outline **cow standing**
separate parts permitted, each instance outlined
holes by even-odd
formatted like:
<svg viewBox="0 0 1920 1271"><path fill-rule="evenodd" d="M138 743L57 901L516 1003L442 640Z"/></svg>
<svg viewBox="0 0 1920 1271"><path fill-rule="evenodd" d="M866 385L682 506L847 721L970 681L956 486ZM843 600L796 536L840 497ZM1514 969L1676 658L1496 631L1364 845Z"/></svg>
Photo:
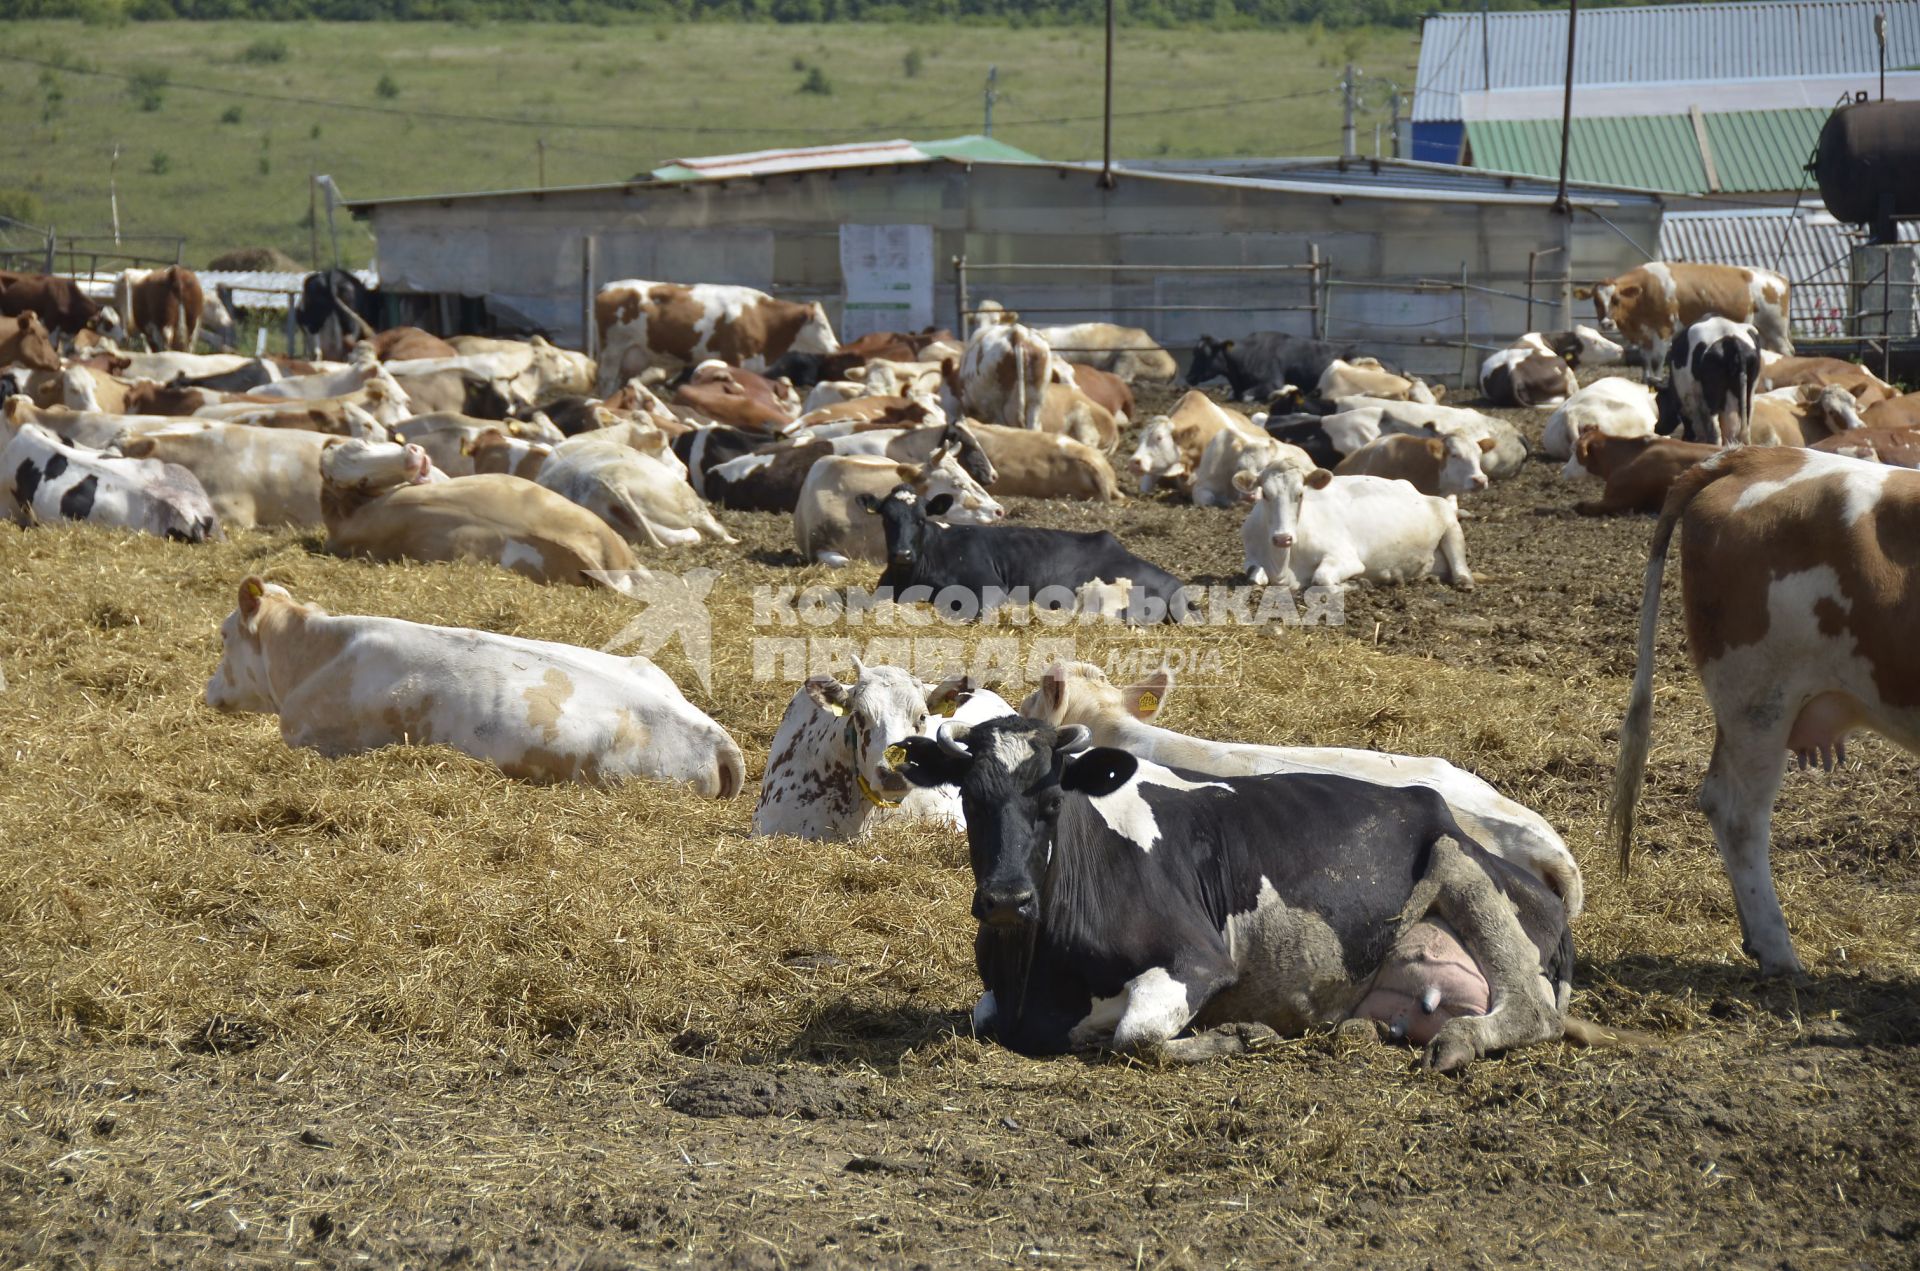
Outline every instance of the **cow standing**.
<svg viewBox="0 0 1920 1271"><path fill-rule="evenodd" d="M1738 445L1747 443L1761 363L1755 327L1714 316L1691 325L1674 339L1669 355L1673 389L1680 403L1685 424L1685 440L1719 445Z"/></svg>
<svg viewBox="0 0 1920 1271"><path fill-rule="evenodd" d="M34 313L50 335L72 339L84 331L92 331L116 340L126 336L121 316L112 305L101 305L89 296L72 280L51 275L0 271L0 316L16 318L28 313Z"/></svg>
<svg viewBox="0 0 1920 1271"><path fill-rule="evenodd" d="M116 284L116 301L125 319L130 338L143 338L151 351L191 352L198 339L206 303L200 281L192 271L176 264L157 270L128 269L120 274Z"/></svg>
<svg viewBox="0 0 1920 1271"><path fill-rule="evenodd" d="M1614 324L1625 342L1640 349L1650 369L1658 372L1674 334L1704 319L1715 316L1754 325L1766 350L1783 354L1793 353L1789 332L1790 287L1785 278L1775 272L1722 265L1653 262L1574 293L1580 299L1592 299L1601 322Z"/></svg>
<svg viewBox="0 0 1920 1271"><path fill-rule="evenodd" d="M1699 796L1733 887L1746 949L1766 976L1801 972L1770 873L1771 815L1783 779L1785 754L1827 766L1844 758L1847 735L1865 727L1920 755L1920 666L1912 653L1920 621L1920 475L1804 449L1741 447L1713 454L1677 480L1656 525L1645 577L1635 676L1621 736L1610 817L1625 873L1651 734L1654 648L1666 555L1676 528L1682 530L1682 591L1688 649L1715 719L1714 749Z"/></svg>
<svg viewBox="0 0 1920 1271"><path fill-rule="evenodd" d="M1256 1047L1267 1039L1358 1019L1425 1046L1424 1065L1446 1072L1499 1049L1559 1038L1571 985L1573 949L1565 908L1542 883L1475 844L1431 789L1382 786L1324 774L1216 778L1169 769L1116 749L1081 750L1088 732L1015 717L939 728L934 739L906 739L904 771L916 786L957 786L965 813L973 873L976 965L986 990L972 1013L975 1029L1026 1055L1101 1048L1188 1063Z"/></svg>
<svg viewBox="0 0 1920 1271"><path fill-rule="evenodd" d="M759 372L788 352L833 353L840 346L821 304L785 302L749 287L714 284L684 284L628 279L602 285L595 299L595 321L599 336L599 391L604 398L659 361L675 367L717 358L729 365Z"/></svg>

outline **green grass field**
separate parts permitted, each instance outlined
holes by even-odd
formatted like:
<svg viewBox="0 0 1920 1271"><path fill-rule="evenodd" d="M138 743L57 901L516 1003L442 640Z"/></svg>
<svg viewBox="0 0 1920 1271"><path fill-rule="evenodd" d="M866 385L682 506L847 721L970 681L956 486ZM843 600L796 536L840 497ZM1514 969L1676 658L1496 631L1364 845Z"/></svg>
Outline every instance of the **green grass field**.
<svg viewBox="0 0 1920 1271"><path fill-rule="evenodd" d="M306 260L309 172L331 173L347 197L535 186L543 136L547 184L621 180L675 157L884 137L933 138L980 131L985 71L999 67L995 136L1049 158L1099 155L1102 59L1100 30L898 26L448 24L140 23L108 29L71 22L11 23L0 90L0 210L77 235L109 227L109 170L118 144L117 190L123 234L184 234L188 264L236 247L275 246ZM1330 153L1338 149L1341 65L1347 61L1410 92L1417 44L1411 31L1187 31L1122 30L1116 64L1115 152L1122 157ZM1363 150L1387 115L1385 85L1372 86L1360 124ZM372 255L363 226L342 225L342 252L358 264ZM816 66L831 92L801 91Z"/></svg>

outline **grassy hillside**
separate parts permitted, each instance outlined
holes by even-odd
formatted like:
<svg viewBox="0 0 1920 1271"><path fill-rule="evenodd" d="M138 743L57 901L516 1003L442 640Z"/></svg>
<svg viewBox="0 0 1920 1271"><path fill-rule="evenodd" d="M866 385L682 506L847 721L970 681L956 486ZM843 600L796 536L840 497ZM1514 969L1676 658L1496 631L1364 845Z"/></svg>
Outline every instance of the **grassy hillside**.
<svg viewBox="0 0 1920 1271"><path fill-rule="evenodd" d="M272 246L308 258L308 173L331 173L347 197L534 186L544 136L546 181L553 185L623 179L673 157L889 136L928 138L980 131L984 74L999 67L995 136L1050 158L1098 156L1103 41L1099 29L1009 29L846 24L800 27L706 24L602 27L548 24L169 22L106 28L40 20L10 24L0 83L0 212L76 234L107 228L110 155L120 145L117 182L123 233L185 234L189 264L238 246ZM1338 148L1340 66L1347 60L1410 91L1417 45L1411 31L1285 31L1125 30L1117 54L1115 152L1124 157L1329 153ZM1363 149L1387 117L1385 83L1373 85L1362 121ZM342 226L342 253L359 263L372 253L362 226Z"/></svg>

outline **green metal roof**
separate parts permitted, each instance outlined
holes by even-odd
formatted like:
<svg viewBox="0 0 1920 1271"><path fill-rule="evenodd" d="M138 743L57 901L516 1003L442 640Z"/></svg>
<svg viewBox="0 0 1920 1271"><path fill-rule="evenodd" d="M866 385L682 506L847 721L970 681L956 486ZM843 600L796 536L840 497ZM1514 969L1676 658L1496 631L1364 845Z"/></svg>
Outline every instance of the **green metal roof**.
<svg viewBox="0 0 1920 1271"><path fill-rule="evenodd" d="M1575 118L1568 147L1570 180L1682 193L1714 192L1692 118L1687 115ZM1817 108L1704 114L1702 120L1719 192L1799 191L1810 179L1803 169L1829 112ZM1482 169L1542 176L1558 176L1560 126L1557 120L1470 121L1465 124L1471 165Z"/></svg>
<svg viewBox="0 0 1920 1271"><path fill-rule="evenodd" d="M934 157L965 161L999 161L1008 162L1037 161L1037 156L993 138L976 134L971 134L941 140L914 142L917 148Z"/></svg>

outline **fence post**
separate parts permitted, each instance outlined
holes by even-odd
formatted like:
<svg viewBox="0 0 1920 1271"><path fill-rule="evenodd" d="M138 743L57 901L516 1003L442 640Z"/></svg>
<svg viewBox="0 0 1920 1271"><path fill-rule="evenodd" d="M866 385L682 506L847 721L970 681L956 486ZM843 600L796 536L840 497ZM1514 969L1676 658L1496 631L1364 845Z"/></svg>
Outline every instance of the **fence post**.
<svg viewBox="0 0 1920 1271"><path fill-rule="evenodd" d="M598 338L595 303L596 294L594 284L596 246L593 234L583 236L582 264L582 295L583 329L582 346L589 357L597 360L598 354L597 342Z"/></svg>
<svg viewBox="0 0 1920 1271"><path fill-rule="evenodd" d="M55 272L55 261L57 246L56 237L56 231L51 229L47 232L45 244L45 268L44 272L50 275Z"/></svg>
<svg viewBox="0 0 1920 1271"><path fill-rule="evenodd" d="M1324 338L1321 320L1322 289L1320 283L1321 259L1317 242L1309 242L1308 247L1308 263L1309 267L1308 286L1310 332L1316 340Z"/></svg>
<svg viewBox="0 0 1920 1271"><path fill-rule="evenodd" d="M963 343L970 337L970 306L968 293L966 257L962 254L954 257L953 262L955 273L957 320L958 333Z"/></svg>
<svg viewBox="0 0 1920 1271"><path fill-rule="evenodd" d="M1470 383L1469 376L1472 350L1469 323L1469 308L1468 275L1466 262L1463 261L1461 267L1460 289L1461 305L1461 360L1460 385L1463 389Z"/></svg>
<svg viewBox="0 0 1920 1271"><path fill-rule="evenodd" d="M1534 298L1537 263L1539 253L1537 249L1529 252L1526 309L1526 331L1530 333L1536 330L1533 320Z"/></svg>
<svg viewBox="0 0 1920 1271"><path fill-rule="evenodd" d="M284 325L286 356L292 358L297 356L295 345L296 337L296 326L297 296L289 296Z"/></svg>

